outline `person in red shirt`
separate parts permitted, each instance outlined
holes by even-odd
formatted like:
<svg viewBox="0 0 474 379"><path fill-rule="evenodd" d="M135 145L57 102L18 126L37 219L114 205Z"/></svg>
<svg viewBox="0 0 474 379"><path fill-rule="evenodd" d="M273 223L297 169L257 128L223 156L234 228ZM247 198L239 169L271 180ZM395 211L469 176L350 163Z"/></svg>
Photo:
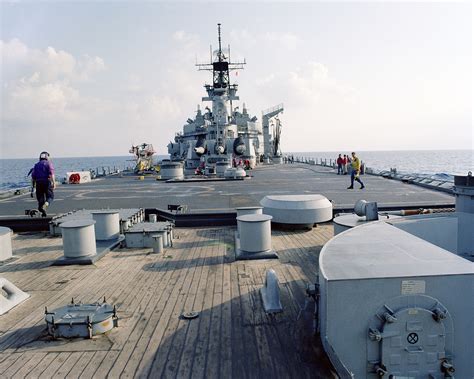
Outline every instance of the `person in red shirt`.
<svg viewBox="0 0 474 379"><path fill-rule="evenodd" d="M347 167L348 161L347 156L345 153L342 159L343 173L345 175L347 175Z"/></svg>
<svg viewBox="0 0 474 379"><path fill-rule="evenodd" d="M343 173L343 159L341 155L340 153L336 161L338 169L337 175L342 175Z"/></svg>

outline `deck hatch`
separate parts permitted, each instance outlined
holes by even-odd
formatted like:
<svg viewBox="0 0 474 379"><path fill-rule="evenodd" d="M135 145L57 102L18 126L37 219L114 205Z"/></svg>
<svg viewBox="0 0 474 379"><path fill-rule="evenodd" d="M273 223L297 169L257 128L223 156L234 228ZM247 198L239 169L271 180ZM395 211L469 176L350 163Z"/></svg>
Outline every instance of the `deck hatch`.
<svg viewBox="0 0 474 379"><path fill-rule="evenodd" d="M58 308L51 312L45 309L45 319L47 326L48 333L54 338L73 338L78 337L87 338L91 338L95 335L102 334L118 326L117 308L106 303L104 298L104 303L94 303L90 304L74 303L74 300L68 305Z"/></svg>

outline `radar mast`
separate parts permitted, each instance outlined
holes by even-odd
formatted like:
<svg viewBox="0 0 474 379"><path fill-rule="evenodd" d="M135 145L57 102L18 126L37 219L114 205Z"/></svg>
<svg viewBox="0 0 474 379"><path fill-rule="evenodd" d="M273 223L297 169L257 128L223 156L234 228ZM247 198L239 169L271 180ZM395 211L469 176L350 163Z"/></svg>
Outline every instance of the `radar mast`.
<svg viewBox="0 0 474 379"><path fill-rule="evenodd" d="M230 46L228 56L225 55L222 49L221 34L221 25L222 24L218 23L218 49L216 53L216 57L214 62L211 54L211 59L210 63L196 64L199 71L204 70L213 72L213 82L212 87L215 89L223 89L231 87L230 80L230 71L239 70L245 69L244 68L245 63L246 65L245 58L243 62L230 62Z"/></svg>

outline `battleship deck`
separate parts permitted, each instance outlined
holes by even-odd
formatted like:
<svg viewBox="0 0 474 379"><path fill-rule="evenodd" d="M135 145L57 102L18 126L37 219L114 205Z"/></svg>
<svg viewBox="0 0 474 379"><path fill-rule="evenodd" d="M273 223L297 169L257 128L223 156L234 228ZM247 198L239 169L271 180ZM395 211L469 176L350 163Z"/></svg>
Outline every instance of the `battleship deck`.
<svg viewBox="0 0 474 379"><path fill-rule="evenodd" d="M80 378L125 377L238 377L334 377L327 360L311 333L313 303L306 300L305 285L316 281L319 253L322 246L333 234L331 224L324 224L310 231L289 232L272 231L272 244L281 257L277 260L234 261L233 228L199 228L177 229L174 247L166 250L164 255L150 254L150 249L119 249L111 252L91 266L52 267L52 262L62 254L61 238L46 237L42 234L16 234L13 240L13 250L18 259L0 267L1 275L32 296L0 318L0 377ZM117 304L120 327L94 339L52 340L45 335L44 306L50 310L65 305L73 299L85 303L99 301L105 296L109 304ZM273 267L279 279L284 312L272 317L265 315L258 290L263 286L265 270ZM181 319L180 314L189 311L199 311L199 317L192 320Z"/></svg>
<svg viewBox="0 0 474 379"><path fill-rule="evenodd" d="M55 192L55 200L48 212L59 214L75 209L126 208L154 208L167 209L167 204L178 204L187 205L190 212L206 210L226 210L244 206L256 206L265 195L280 195L318 193L333 201L335 210L352 208L357 200L377 201L380 207L406 207L411 206L424 207L433 205L442 206L451 206L455 203L452 195L405 183L376 176L365 175L362 178L367 188L359 191L357 183L354 190L347 190L350 180L349 176L336 175L334 170L329 168L302 164L287 164L285 165L260 166L249 172L253 176L245 180L216 182L212 181L195 183L186 182L178 183L168 183L156 180L153 176L140 180L133 176L110 176L87 184L58 186ZM27 194L0 201L0 215L24 215L24 210L36 208L36 201Z"/></svg>

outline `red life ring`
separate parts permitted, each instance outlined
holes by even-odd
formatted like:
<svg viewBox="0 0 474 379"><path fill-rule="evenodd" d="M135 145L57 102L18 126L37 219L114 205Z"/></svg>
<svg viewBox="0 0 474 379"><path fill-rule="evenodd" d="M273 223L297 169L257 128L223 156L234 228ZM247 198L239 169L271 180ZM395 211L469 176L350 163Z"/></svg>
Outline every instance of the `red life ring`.
<svg viewBox="0 0 474 379"><path fill-rule="evenodd" d="M69 183L72 184L79 184L80 182L80 175L78 173L74 173L70 175L69 179Z"/></svg>

